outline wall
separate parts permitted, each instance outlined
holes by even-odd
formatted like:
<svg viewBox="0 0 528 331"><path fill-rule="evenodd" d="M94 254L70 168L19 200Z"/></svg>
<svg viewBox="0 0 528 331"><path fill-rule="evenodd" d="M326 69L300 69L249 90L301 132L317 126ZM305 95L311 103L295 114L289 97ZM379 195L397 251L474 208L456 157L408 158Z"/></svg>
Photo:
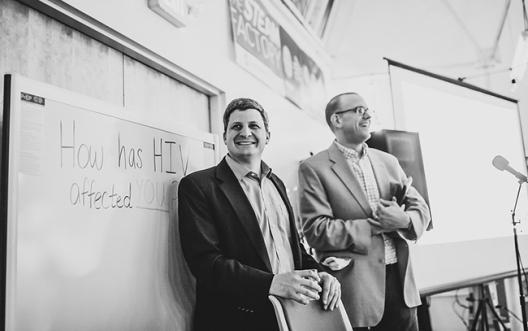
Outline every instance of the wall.
<svg viewBox="0 0 528 331"><path fill-rule="evenodd" d="M66 3L83 13L124 35L135 43L140 44L174 64L216 87L223 92L222 98L227 102L233 98L243 96L252 97L259 101L269 113L272 134L270 143L264 154L264 158L286 183L292 195L294 194L297 181L296 171L298 162L315 152L328 147L334 137L322 121L322 108L320 118L315 118L300 109L277 93L269 86L239 66L234 59L229 13L229 4L227 0L202 2L199 11L185 28L176 28L148 8L146 0L128 0L125 8L122 1L114 0L99 2L76 0L67 0ZM322 50L322 45L306 33L298 23L285 13L280 2L262 1L277 21L286 28L304 50L326 71L329 60ZM211 130L220 134L223 130L220 117L212 116ZM220 105L220 111L226 105ZM226 149L221 146L222 152ZM126 15L121 14L126 10Z"/></svg>
<svg viewBox="0 0 528 331"><path fill-rule="evenodd" d="M199 130L221 134L223 130L221 115L226 103L236 97L246 96L258 100L270 114L271 139L263 158L284 181L296 209L297 167L300 161L329 146L334 137L323 120L323 108L319 114L309 113L300 109L273 88L235 63L228 0L204 2L199 11L184 28L177 28L149 9L145 0L129 0L124 8L122 1L110 0L103 2L76 0L58 1L16 0L0 0L0 73L16 73L93 97L115 105L125 105L139 117L161 119L175 125L188 125ZM165 65L185 73L185 78L200 84L208 84L209 97L168 76L157 71L109 46L87 36L86 32L73 29L40 12L49 8L92 28L92 22L99 24L94 30L102 30L103 39L109 36L144 49ZM321 43L305 31L280 2L262 0L266 8L326 74L330 59L323 50ZM220 142L220 155L226 154L226 147ZM327 91L320 91L325 97Z"/></svg>
<svg viewBox="0 0 528 331"><path fill-rule="evenodd" d="M117 106L124 106L152 116L161 116L173 124L185 124L203 131L210 131L209 122L209 100L207 96L160 73L95 40L21 4L12 0L0 0L0 74L17 73L44 82L102 100ZM0 83L3 91L3 77Z"/></svg>

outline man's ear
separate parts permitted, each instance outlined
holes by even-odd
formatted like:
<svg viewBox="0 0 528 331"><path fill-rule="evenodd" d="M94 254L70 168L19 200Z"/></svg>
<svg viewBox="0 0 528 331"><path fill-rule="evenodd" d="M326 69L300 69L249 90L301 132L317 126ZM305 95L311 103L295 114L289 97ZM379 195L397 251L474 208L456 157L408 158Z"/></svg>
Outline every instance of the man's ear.
<svg viewBox="0 0 528 331"><path fill-rule="evenodd" d="M269 132L267 132L266 137L266 143L268 143L270 139L271 135L271 133Z"/></svg>
<svg viewBox="0 0 528 331"><path fill-rule="evenodd" d="M225 145L227 145L226 140L226 133L224 130L223 136L223 140Z"/></svg>
<svg viewBox="0 0 528 331"><path fill-rule="evenodd" d="M330 118L330 120L334 128L337 128L341 126L342 121L341 117L335 114L333 114Z"/></svg>

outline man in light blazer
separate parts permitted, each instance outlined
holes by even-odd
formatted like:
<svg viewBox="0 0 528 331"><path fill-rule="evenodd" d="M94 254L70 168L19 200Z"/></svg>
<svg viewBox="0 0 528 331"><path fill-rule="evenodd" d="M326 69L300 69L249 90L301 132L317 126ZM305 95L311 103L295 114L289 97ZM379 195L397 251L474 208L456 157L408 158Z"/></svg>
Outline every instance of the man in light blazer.
<svg viewBox="0 0 528 331"><path fill-rule="evenodd" d="M260 104L251 99L241 98L232 101L227 107L224 114L224 141L229 152L217 166L190 174L182 179L179 186L178 202L181 240L184 256L196 280L196 303L193 329L197 331L231 330L238 331L258 330L267 331L279 330L272 306L268 299L270 294L307 304L309 300L320 300L326 309L334 309L340 298L340 286L336 279L328 273L318 271L319 265L299 244L294 215L283 183L260 158L269 140L268 116Z"/></svg>
<svg viewBox="0 0 528 331"><path fill-rule="evenodd" d="M379 150L368 148L365 142L370 136L371 113L362 97L355 93L343 93L331 99L325 110L326 120L336 139L329 148L302 162L299 169L300 191L300 205L304 233L308 243L314 249L320 262L330 268L342 285L342 299L354 330L418 330L416 308L421 303L412 269L407 241L415 241L422 235L430 221L429 209L424 200L413 187L395 157ZM396 198L402 199L402 207L396 202Z"/></svg>

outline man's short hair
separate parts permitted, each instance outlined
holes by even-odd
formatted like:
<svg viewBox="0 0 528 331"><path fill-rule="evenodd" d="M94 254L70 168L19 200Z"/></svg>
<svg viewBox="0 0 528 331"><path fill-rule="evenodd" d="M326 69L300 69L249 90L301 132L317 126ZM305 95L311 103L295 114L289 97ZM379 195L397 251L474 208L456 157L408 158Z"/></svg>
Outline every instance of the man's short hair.
<svg viewBox="0 0 528 331"><path fill-rule="evenodd" d="M342 93L335 96L330 100L326 106L325 111L325 115L326 121L331 130L334 131L333 125L332 125L331 121L331 117L336 111L340 111L345 109L340 109L340 102L339 102L342 96L347 95L359 95L358 93L354 92L344 92L346 93Z"/></svg>
<svg viewBox="0 0 528 331"><path fill-rule="evenodd" d="M226 108L223 116L224 132L226 132L229 121L230 116L235 110L239 110L243 111L249 109L254 109L258 111L262 116L266 132L269 132L269 123L268 116L266 112L262 106L256 101L252 99L248 98L236 98L229 103Z"/></svg>

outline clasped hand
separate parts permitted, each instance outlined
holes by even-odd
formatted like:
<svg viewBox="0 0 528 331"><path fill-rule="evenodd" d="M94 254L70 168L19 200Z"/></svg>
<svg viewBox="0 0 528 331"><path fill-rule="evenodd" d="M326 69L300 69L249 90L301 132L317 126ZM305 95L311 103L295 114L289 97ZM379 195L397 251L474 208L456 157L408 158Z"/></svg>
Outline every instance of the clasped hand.
<svg viewBox="0 0 528 331"><path fill-rule="evenodd" d="M293 271L274 275L270 289L270 294L286 298L291 299L302 304L308 304L310 300L317 300L321 299L325 310L333 310L337 305L339 301L341 293L341 288L339 283L336 278L325 272L318 272L315 270L295 270Z"/></svg>
<svg viewBox="0 0 528 331"><path fill-rule="evenodd" d="M377 228L379 228L379 232L389 232L407 228L409 225L410 220L409 217L402 208L396 203L396 199L394 197L392 200L388 200L380 199L379 203L376 209L373 214L374 219L368 219L369 223Z"/></svg>

